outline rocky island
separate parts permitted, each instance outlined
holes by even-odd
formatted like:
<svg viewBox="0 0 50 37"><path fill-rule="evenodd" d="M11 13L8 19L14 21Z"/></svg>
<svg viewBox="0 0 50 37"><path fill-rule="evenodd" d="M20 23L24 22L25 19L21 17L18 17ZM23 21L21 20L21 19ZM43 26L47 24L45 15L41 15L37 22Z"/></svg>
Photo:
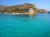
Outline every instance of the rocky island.
<svg viewBox="0 0 50 37"><path fill-rule="evenodd" d="M45 13L43 12L47 13L49 11L42 9L38 9L35 5L35 4L24 3L24 4L12 6L4 6L0 5L0 13L13 14L26 14L33 15L37 13Z"/></svg>

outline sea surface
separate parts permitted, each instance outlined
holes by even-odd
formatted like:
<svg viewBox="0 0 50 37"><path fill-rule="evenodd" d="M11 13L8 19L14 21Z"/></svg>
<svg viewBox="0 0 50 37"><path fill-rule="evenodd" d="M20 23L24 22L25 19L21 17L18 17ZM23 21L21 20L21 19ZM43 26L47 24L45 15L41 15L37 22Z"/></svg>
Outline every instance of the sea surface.
<svg viewBox="0 0 50 37"><path fill-rule="evenodd" d="M6 14L0 14L0 37L50 37L50 14L48 14L50 13L46 14L41 13L33 16L23 15L18 15Z"/></svg>

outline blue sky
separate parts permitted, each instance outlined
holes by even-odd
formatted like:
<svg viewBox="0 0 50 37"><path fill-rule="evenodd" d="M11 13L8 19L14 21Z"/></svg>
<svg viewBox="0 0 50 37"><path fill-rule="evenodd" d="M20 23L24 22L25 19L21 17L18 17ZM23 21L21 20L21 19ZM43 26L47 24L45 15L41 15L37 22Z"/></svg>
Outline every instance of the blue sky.
<svg viewBox="0 0 50 37"><path fill-rule="evenodd" d="M15 5L19 4L28 3L37 4L35 5L39 8L46 9L50 10L50 0L0 0L0 5Z"/></svg>

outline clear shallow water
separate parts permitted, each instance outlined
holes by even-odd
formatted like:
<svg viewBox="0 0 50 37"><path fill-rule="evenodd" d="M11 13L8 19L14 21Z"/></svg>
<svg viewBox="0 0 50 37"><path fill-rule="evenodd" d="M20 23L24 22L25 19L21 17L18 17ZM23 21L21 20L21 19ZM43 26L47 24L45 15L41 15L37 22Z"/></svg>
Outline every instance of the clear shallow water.
<svg viewBox="0 0 50 37"><path fill-rule="evenodd" d="M12 15L0 14L0 37L50 37L50 14L38 14L34 16L30 16L22 15Z"/></svg>

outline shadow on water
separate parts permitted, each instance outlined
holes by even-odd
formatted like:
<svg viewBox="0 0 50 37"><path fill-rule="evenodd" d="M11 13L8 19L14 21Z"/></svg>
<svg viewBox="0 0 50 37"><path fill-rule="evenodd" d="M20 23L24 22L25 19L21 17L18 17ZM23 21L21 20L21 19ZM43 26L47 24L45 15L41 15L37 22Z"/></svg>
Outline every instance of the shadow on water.
<svg viewBox="0 0 50 37"><path fill-rule="evenodd" d="M26 15L22 14L24 15L10 15L10 16L15 18L16 17L20 18L18 19L24 18L22 19L27 18L27 20L32 18L33 19L37 16L35 15Z"/></svg>

